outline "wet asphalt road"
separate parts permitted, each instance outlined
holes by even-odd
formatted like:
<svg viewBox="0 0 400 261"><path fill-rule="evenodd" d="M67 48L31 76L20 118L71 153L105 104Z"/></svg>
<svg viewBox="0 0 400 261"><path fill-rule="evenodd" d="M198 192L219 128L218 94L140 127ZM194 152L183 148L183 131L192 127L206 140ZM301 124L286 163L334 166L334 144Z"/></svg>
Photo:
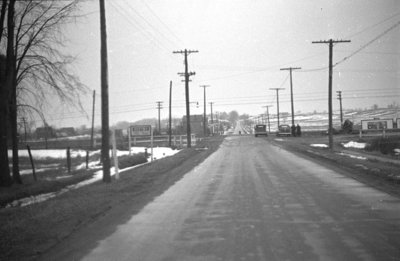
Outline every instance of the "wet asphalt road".
<svg viewBox="0 0 400 261"><path fill-rule="evenodd" d="M129 222L120 225L115 232L97 242L97 246L86 255L82 260L145 260L152 261L163 260L168 261L183 260L187 261L212 260L400 260L400 200L371 188L327 168L294 155L269 144L266 139L249 136L233 136L226 138L220 149L154 201L146 206L140 213L132 217Z"/></svg>

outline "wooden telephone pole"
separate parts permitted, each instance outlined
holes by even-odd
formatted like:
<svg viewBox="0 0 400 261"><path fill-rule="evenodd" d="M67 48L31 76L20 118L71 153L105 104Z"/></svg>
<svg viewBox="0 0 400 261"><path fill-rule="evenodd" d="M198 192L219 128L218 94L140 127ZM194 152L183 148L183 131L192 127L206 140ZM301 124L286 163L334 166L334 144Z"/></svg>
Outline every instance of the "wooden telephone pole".
<svg viewBox="0 0 400 261"><path fill-rule="evenodd" d="M211 86L207 85L200 85L200 87L204 89L204 105L203 122L203 134L205 138L207 134L207 129L206 112L206 88Z"/></svg>
<svg viewBox="0 0 400 261"><path fill-rule="evenodd" d="M106 20L105 7L105 0L99 0L100 8L100 21L101 43L101 94L102 134L102 142L101 155L103 167L103 181L107 183L111 182L110 165L110 158L109 151L110 147L109 140L109 115L108 76L108 70L107 47Z"/></svg>
<svg viewBox="0 0 400 261"><path fill-rule="evenodd" d="M329 44L329 69L328 90L328 98L329 118L329 125L328 129L329 139L329 148L333 150L333 130L332 109L332 87L333 67L333 44L336 43L345 43L352 42L349 40L335 40L329 39L331 40L318 41L314 41L311 43L316 44Z"/></svg>
<svg viewBox="0 0 400 261"><path fill-rule="evenodd" d="M268 129L268 133L270 133L270 122L269 111L269 107L274 107L272 105L268 105L266 106L262 106L266 108L267 112L267 117Z"/></svg>
<svg viewBox="0 0 400 261"><path fill-rule="evenodd" d="M159 136L161 133L161 124L160 115L160 111L163 107L162 108L162 103L164 102L160 101L155 102L157 103L158 115L158 126Z"/></svg>
<svg viewBox="0 0 400 261"><path fill-rule="evenodd" d="M337 91L338 98L340 105L340 117L341 127L343 127L343 118L342 103L342 91Z"/></svg>
<svg viewBox="0 0 400 261"><path fill-rule="evenodd" d="M196 74L194 73L196 72L189 72L188 69L188 65L187 56L192 53L196 53L199 51L195 50L190 50L184 49L186 50L177 51L173 51L174 54L184 54L185 73L177 73L181 76L184 76L185 86L186 107L186 111L187 129L187 147L190 148L191 146L191 134L190 115L190 111L189 90L189 77Z"/></svg>
<svg viewBox="0 0 400 261"><path fill-rule="evenodd" d="M284 90L284 88L269 88L272 90L276 90L277 100L277 127L278 129L280 124L279 119L279 92L280 90Z"/></svg>
<svg viewBox="0 0 400 261"><path fill-rule="evenodd" d="M171 147L172 143L172 125L171 127L172 123L172 81L170 81L169 99L169 147Z"/></svg>
<svg viewBox="0 0 400 261"><path fill-rule="evenodd" d="M292 75L292 71L294 70L298 70L302 68L300 67L291 67L287 68L282 68L279 70L289 70L290 72L290 83L291 99L291 108L292 122L292 126L296 125L295 124L294 119L294 107L293 94L293 90Z"/></svg>

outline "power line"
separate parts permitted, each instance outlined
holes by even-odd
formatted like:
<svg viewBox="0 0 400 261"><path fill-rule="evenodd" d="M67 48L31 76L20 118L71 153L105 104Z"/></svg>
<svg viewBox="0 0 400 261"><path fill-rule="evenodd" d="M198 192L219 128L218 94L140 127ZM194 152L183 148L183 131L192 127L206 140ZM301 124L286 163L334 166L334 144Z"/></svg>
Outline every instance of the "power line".
<svg viewBox="0 0 400 261"><path fill-rule="evenodd" d="M126 19L126 21L136 28L156 47L165 51L169 52L169 48L165 46L163 42L159 40L156 36L149 31L144 28L140 28L140 23L137 22L133 16L129 15L129 13L122 7L118 1L110 1L111 6L122 16Z"/></svg>
<svg viewBox="0 0 400 261"><path fill-rule="evenodd" d="M141 1L146 7L153 15L167 30L178 42L183 43L183 41L168 27L160 18L149 6L144 0L141 0Z"/></svg>
<svg viewBox="0 0 400 261"><path fill-rule="evenodd" d="M351 35L346 36L345 38L354 38L354 36L361 34L366 31L379 25L399 15L400 15L400 12L398 12L390 16L389 17L382 20L377 23L374 24L367 27L362 30Z"/></svg>
<svg viewBox="0 0 400 261"><path fill-rule="evenodd" d="M349 55L345 57L341 60L335 63L333 66L334 67L347 60L348 59L349 59L367 47L377 40L385 35L389 32L394 29L398 26L400 25L400 21L399 21L393 25L377 36L365 44L363 45L358 49Z"/></svg>
<svg viewBox="0 0 400 261"><path fill-rule="evenodd" d="M125 1L126 4L132 12L136 14L136 16L142 19L145 23L146 24L152 29L156 32L166 40L171 43L174 48L176 44L176 43L171 40L171 39L166 36L159 30L148 21L147 20L147 19L138 12L130 5L129 1Z"/></svg>

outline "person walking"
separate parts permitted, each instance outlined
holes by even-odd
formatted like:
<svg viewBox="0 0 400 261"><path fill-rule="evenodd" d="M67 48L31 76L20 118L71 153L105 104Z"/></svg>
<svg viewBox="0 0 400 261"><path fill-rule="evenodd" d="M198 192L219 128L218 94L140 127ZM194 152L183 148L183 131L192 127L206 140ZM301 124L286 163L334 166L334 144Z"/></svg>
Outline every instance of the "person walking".
<svg viewBox="0 0 400 261"><path fill-rule="evenodd" d="M296 134L299 138L301 135L301 128L299 124L297 124L296 129Z"/></svg>

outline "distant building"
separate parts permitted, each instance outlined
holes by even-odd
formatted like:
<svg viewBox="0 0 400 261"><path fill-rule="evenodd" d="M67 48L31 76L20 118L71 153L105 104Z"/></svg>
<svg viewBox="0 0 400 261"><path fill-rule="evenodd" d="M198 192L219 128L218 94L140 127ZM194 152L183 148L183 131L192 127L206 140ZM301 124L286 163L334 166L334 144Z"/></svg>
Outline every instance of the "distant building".
<svg viewBox="0 0 400 261"><path fill-rule="evenodd" d="M57 136L62 137L66 137L75 136L76 134L76 132L74 128L72 127L64 127L66 128L61 128L57 130Z"/></svg>
<svg viewBox="0 0 400 261"><path fill-rule="evenodd" d="M48 126L44 126L46 127L40 127L36 129L35 134L36 138L39 139L44 139L55 138L56 136L56 134L52 127Z"/></svg>
<svg viewBox="0 0 400 261"><path fill-rule="evenodd" d="M203 135L204 130L203 123L204 123L203 120L204 119L203 115L190 115L190 123L191 133L194 134L199 135ZM187 131L187 119L185 115L182 120L182 124L183 130L186 134ZM208 124L208 120L206 116L206 124ZM208 131L208 125L207 127L207 133Z"/></svg>

